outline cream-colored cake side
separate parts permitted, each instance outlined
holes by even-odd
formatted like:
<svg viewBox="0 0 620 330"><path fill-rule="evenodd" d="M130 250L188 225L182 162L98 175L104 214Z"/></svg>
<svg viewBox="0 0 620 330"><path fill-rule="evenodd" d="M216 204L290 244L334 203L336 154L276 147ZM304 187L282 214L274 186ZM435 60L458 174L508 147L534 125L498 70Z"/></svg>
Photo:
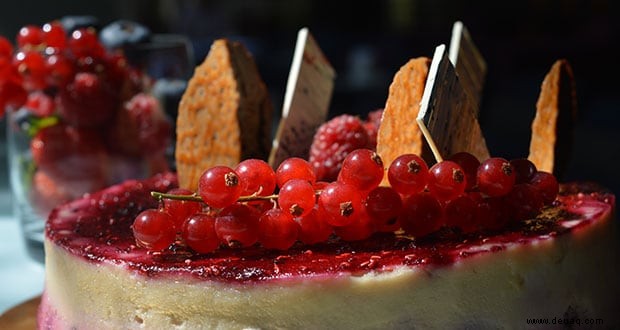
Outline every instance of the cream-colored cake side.
<svg viewBox="0 0 620 330"><path fill-rule="evenodd" d="M478 249L463 252L473 255L449 266L426 267L404 266L388 272L375 272L360 276L345 274L338 276L311 277L242 284L198 279L182 276L148 277L117 264L89 262L68 252L50 241L46 241L46 291L42 310L54 315L58 328L93 329L143 328L284 329L350 328L386 329L415 328L529 328L528 319L580 318L603 322L603 326L613 326L620 293L615 280L619 262L617 229L613 214L606 212L593 223L575 229L569 234L556 237L545 237L524 243L510 243L498 252L476 254ZM480 246L484 250L491 246Z"/></svg>

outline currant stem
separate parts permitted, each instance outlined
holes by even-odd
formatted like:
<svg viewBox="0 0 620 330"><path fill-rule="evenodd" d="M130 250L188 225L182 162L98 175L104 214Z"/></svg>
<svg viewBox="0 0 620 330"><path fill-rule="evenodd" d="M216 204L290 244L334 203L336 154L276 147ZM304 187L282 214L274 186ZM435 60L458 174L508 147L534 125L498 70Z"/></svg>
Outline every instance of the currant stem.
<svg viewBox="0 0 620 330"><path fill-rule="evenodd" d="M159 200L166 199L179 200L186 201L199 202L203 202L202 198L196 194L188 195L180 195L163 193L155 191L151 191L151 196ZM254 195L243 196L239 197L238 202L244 202L262 200L273 200L278 198L278 194L274 194L263 196L254 194ZM321 192L321 190L318 190L314 193L318 196Z"/></svg>

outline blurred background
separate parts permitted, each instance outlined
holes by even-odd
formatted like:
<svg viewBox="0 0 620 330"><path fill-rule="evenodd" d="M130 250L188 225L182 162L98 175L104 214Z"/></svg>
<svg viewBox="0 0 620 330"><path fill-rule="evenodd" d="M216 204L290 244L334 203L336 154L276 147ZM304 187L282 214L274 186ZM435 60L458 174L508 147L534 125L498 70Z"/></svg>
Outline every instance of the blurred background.
<svg viewBox="0 0 620 330"><path fill-rule="evenodd" d="M431 56L436 45L449 42L453 22L461 20L469 30L488 66L488 76L483 94L480 121L492 154L509 158L528 156L530 125L543 78L555 60L566 57L573 68L576 80L579 114L573 155L563 180L591 180L599 182L620 193L620 134L617 126L620 122L620 92L617 44L620 39L620 3L611 0L521 1L452 1L448 0L320 1L282 0L278 1L188 0L78 1L61 0L51 1L20 0L4 3L0 12L0 33L12 40L21 26L28 24L41 24L66 15L94 15L104 25L119 18L130 19L144 24L156 33L179 33L189 37L194 48L196 64L202 61L214 39L224 37L242 41L255 57L260 71L268 87L276 110L280 110L297 32L302 27L308 27L336 70L337 76L330 114L352 113L364 116L367 112L384 106L390 82L395 72L412 57ZM7 166L4 132L0 138L0 166ZM0 170L0 191L8 191L7 170ZM1 200L9 205L8 192Z"/></svg>

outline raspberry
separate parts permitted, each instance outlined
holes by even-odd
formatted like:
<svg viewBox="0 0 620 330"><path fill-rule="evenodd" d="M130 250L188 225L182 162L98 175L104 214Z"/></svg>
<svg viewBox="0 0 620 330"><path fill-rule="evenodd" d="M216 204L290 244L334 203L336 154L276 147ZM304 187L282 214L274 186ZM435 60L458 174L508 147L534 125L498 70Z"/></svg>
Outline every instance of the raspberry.
<svg viewBox="0 0 620 330"><path fill-rule="evenodd" d="M366 130L369 137L369 143L368 148L373 149L371 150L376 150L377 138L378 130L382 119L383 109L376 109L378 110L371 111L368 115L366 120L364 123L364 127Z"/></svg>
<svg viewBox="0 0 620 330"><path fill-rule="evenodd" d="M367 148L369 143L369 137L362 120L355 116L344 114L334 118L320 126L315 135L310 150L309 160L314 169L317 176L317 180L326 181L332 181L336 180L344 159L351 151L362 148Z"/></svg>

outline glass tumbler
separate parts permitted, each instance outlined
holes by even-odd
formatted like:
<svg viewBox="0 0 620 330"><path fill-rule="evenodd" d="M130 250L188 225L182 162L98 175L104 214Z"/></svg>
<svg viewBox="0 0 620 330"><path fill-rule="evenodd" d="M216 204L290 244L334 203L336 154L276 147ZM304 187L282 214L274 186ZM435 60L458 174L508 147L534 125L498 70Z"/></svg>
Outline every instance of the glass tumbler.
<svg viewBox="0 0 620 330"><path fill-rule="evenodd" d="M124 180L146 178L156 173L173 169L174 123L177 105L193 66L192 48L187 39L181 36L158 35L149 42L130 49L124 49L123 53L130 65L149 78L138 80L142 84L135 94L123 94L123 101L108 108L116 109L114 115L103 124L89 127L72 124L67 112L43 116L37 116L27 109L6 110L6 126L9 176L13 199L14 215L20 223L28 254L37 261L44 262L44 251L43 246L45 221L54 207ZM148 125L139 121L146 117L141 115L131 116L135 113L164 113L160 115L154 115ZM118 109L127 109L138 94L148 94L133 103L135 107L119 116ZM139 109L149 103L154 99L158 100L160 104L149 109ZM144 127L154 129L145 133L154 134L152 138L141 140L145 136ZM80 113L95 113L90 108ZM112 86L118 90L126 91L119 86ZM106 99L102 97L101 102L106 103Z"/></svg>

